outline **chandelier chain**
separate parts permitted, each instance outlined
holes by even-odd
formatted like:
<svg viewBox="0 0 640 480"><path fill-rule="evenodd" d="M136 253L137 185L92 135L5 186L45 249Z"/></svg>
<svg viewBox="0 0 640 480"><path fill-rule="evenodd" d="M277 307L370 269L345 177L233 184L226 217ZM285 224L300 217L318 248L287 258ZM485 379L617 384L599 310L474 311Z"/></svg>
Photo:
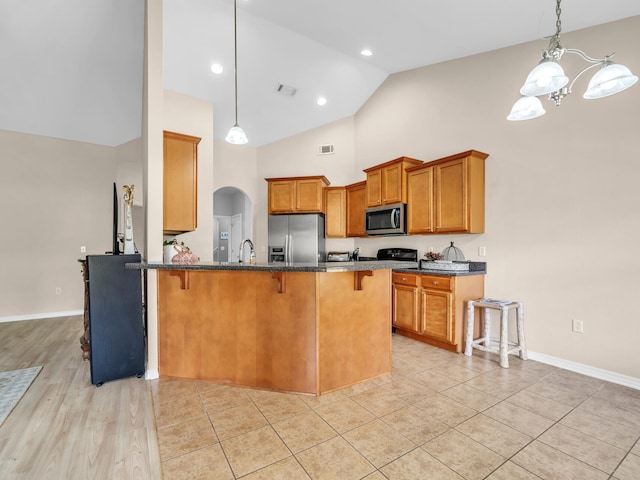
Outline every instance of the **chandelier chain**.
<svg viewBox="0 0 640 480"><path fill-rule="evenodd" d="M550 40L549 51L559 50L562 49L560 44L561 22L561 0L556 0L556 31Z"/></svg>

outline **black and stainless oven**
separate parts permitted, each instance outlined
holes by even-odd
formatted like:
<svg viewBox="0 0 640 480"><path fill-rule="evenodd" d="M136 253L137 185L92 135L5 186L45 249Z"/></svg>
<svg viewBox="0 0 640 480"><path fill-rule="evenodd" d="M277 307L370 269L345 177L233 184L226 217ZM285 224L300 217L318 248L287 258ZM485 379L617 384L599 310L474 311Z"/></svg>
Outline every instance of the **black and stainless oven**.
<svg viewBox="0 0 640 480"><path fill-rule="evenodd" d="M402 235L406 234L406 222L405 215L406 205L401 203L377 207L367 208L365 212L365 233L368 235Z"/></svg>

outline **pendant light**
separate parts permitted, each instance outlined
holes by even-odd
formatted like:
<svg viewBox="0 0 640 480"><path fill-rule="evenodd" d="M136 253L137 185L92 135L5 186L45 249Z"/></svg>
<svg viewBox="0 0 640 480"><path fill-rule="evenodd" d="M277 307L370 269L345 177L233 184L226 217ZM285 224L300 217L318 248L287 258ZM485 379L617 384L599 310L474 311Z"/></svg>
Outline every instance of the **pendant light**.
<svg viewBox="0 0 640 480"><path fill-rule="evenodd" d="M543 53L543 57L539 64L531 71L520 90L523 96L514 105L507 119L514 121L536 118L546 113L537 97L546 94L558 107L561 103L562 99L571 93L574 84L581 75L592 68L601 67L592 78L582 98L593 99L601 98L618 93L635 84L639 78L623 65L615 64L610 60L614 53L601 58L593 58L576 49L567 49L561 46L560 42L561 24L561 0L556 0L556 32L551 38L548 48ZM564 53L575 54L590 64L577 74L570 83L559 62Z"/></svg>
<svg viewBox="0 0 640 480"><path fill-rule="evenodd" d="M235 107L235 124L229 131L225 139L228 143L235 144L246 144L248 141L246 134L238 124L238 118L237 75L237 4L237 0L234 0L234 85Z"/></svg>

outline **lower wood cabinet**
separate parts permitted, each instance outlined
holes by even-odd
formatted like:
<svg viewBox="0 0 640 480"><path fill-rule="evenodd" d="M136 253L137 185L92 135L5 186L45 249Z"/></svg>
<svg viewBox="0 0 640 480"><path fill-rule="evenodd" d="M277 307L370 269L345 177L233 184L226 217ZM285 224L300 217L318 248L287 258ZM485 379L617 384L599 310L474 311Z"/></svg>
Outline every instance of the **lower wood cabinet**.
<svg viewBox="0 0 640 480"><path fill-rule="evenodd" d="M466 302L484 296L484 275L447 276L393 272L393 324L397 333L453 351L460 352L464 349L464 337ZM473 337L479 336L477 331Z"/></svg>

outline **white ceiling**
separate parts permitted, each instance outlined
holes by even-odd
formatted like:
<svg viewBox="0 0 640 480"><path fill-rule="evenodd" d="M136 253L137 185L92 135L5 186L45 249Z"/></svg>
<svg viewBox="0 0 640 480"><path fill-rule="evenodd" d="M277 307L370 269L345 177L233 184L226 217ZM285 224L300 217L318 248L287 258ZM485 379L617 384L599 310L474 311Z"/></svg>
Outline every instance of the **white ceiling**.
<svg viewBox="0 0 640 480"><path fill-rule="evenodd" d="M259 146L354 114L389 74L539 39L541 51L548 44L544 38L555 32L555 0L238 0L238 84L239 122L248 135L251 146ZM65 0L59 3L46 0L0 0L0 129L115 146L140 136L144 0ZM164 0L164 85L168 89L214 102L214 137L221 139L234 122L233 59L233 0ZM640 14L639 0L564 0L562 7L562 28L566 32ZM298 89L292 98L275 92L280 82ZM216 77L209 69L212 62L224 64L225 71ZM314 104L319 94L329 100L323 108ZM367 46L375 55L365 58L358 53ZM588 52L596 56L611 52Z"/></svg>

